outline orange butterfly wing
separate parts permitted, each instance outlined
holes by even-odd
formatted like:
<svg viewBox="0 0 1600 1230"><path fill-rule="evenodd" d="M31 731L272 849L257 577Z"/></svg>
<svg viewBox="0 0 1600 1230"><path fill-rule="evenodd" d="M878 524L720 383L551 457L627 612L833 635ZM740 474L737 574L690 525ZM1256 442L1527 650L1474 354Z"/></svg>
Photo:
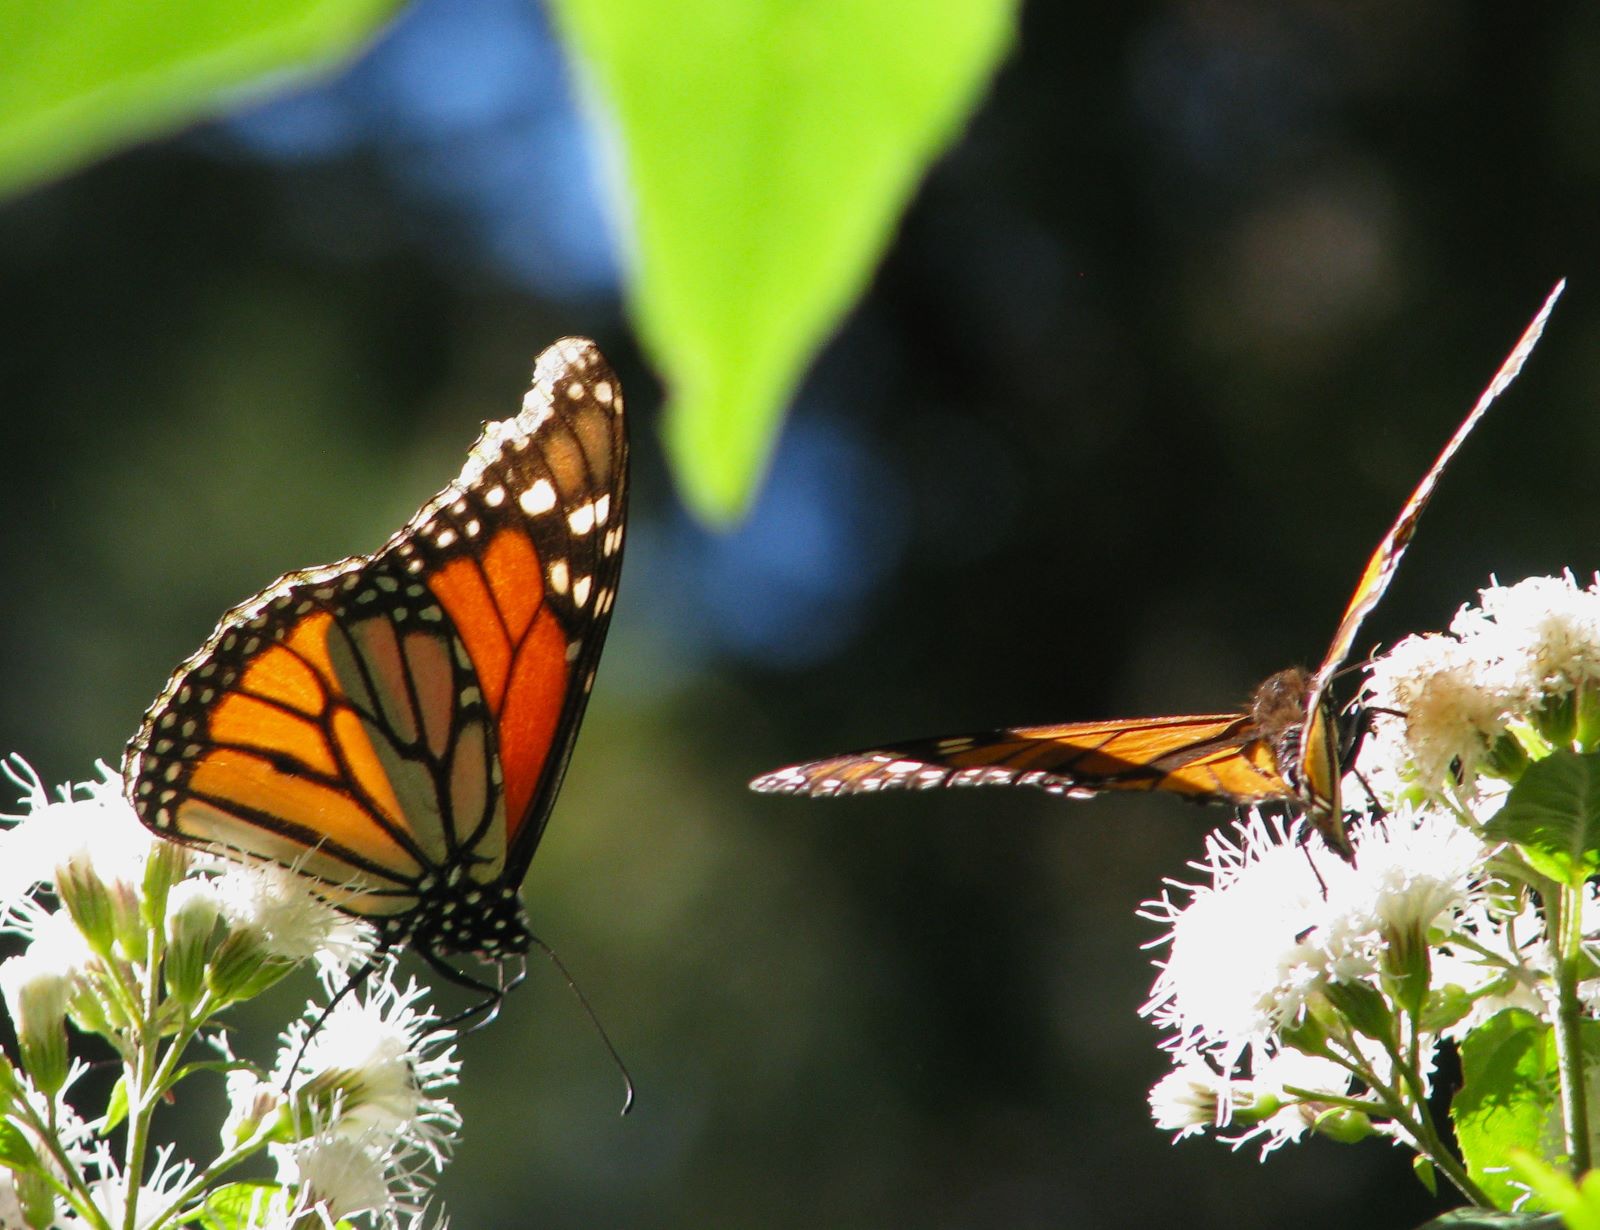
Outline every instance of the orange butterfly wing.
<svg viewBox="0 0 1600 1230"><path fill-rule="evenodd" d="M1073 798L1115 790L1163 790L1202 800L1221 800L1241 804L1291 797L1292 791L1277 769L1273 752L1250 717L1243 714L1214 714L1012 728L987 733L897 743L784 768L758 778L750 785L759 792L818 796L973 785L1028 785Z"/></svg>
<svg viewBox="0 0 1600 1230"><path fill-rule="evenodd" d="M1417 524L1443 472L1464 441L1497 397L1515 380L1542 335L1546 322L1566 284L1564 278L1556 285L1475 404L1411 494L1397 518L1371 556L1345 610L1324 659L1313 676L1307 702L1311 709L1320 704L1331 677L1348 656L1363 621L1382 598L1414 533Z"/></svg>
<svg viewBox="0 0 1600 1230"><path fill-rule="evenodd" d="M604 360L590 342L567 338L542 353L520 415L487 426L459 476L374 554L288 574L223 617L211 639L179 668L130 743L123 768L129 797L146 824L166 836L293 865L339 906L383 923L386 938L493 955L525 943L516 891L541 835L573 745L615 599L626 503L626 445L620 388ZM470 907L486 897L494 904L477 922Z"/></svg>
<svg viewBox="0 0 1600 1230"><path fill-rule="evenodd" d="M1337 722L1327 699L1328 684L1350 651L1362 622L1382 597L1445 467L1491 404L1516 377L1537 342L1565 281L1555 287L1473 408L1417 486L1368 563L1318 670L1312 676L1293 668L1270 677L1258 690L1249 714L1157 718L1017 728L983 734L911 741L783 768L755 779L750 786L760 792L828 796L890 789L972 785L1030 785L1077 798L1112 790L1163 790L1198 800L1245 804L1287 799L1297 801L1334 851L1350 856L1338 789L1343 772Z"/></svg>

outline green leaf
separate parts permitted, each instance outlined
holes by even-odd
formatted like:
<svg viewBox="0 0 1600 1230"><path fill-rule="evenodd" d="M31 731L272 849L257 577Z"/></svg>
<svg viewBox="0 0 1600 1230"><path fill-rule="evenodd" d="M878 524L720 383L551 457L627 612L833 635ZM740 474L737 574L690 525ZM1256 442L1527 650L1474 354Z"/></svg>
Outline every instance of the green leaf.
<svg viewBox="0 0 1600 1230"><path fill-rule="evenodd" d="M282 1184L262 1181L227 1183L208 1194L198 1213L192 1218L208 1230L248 1230L262 1223L262 1214L275 1194L285 1189Z"/></svg>
<svg viewBox="0 0 1600 1230"><path fill-rule="evenodd" d="M1534 1214L1472 1208L1461 1208L1446 1213L1423 1224L1418 1230L1560 1230L1562 1223L1558 1216L1547 1214Z"/></svg>
<svg viewBox="0 0 1600 1230"><path fill-rule="evenodd" d="M0 8L0 195L60 174L112 150L221 112L245 87L272 73L274 86L284 84L286 70L305 71L335 63L366 41L399 0L162 0L11 0Z"/></svg>
<svg viewBox="0 0 1600 1230"><path fill-rule="evenodd" d="M129 1109L129 1101L125 1076L119 1076L113 1087L107 1106L103 1122L98 1133L103 1137L108 1136L127 1116Z"/></svg>
<svg viewBox="0 0 1600 1230"><path fill-rule="evenodd" d="M1560 1151L1560 1116L1551 1031L1532 1014L1519 1009L1507 1009L1472 1031L1460 1044L1463 1083L1451 1106L1451 1114L1470 1177L1502 1208L1509 1208L1523 1193L1523 1188L1507 1171L1507 1156L1513 1147L1548 1156Z"/></svg>
<svg viewBox="0 0 1600 1230"><path fill-rule="evenodd" d="M1514 1171L1532 1190L1542 1206L1554 1210L1569 1230L1600 1230L1600 1176L1592 1169L1575 1182L1570 1174L1525 1151L1513 1149L1509 1159Z"/></svg>
<svg viewBox="0 0 1600 1230"><path fill-rule="evenodd" d="M1534 870L1556 881L1577 888L1600 867L1600 755L1559 750L1529 766L1509 794L1505 805L1486 826L1486 834L1493 839L1515 842Z"/></svg>
<svg viewBox="0 0 1600 1230"><path fill-rule="evenodd" d="M9 1120L0 1120L0 1164L14 1171L24 1171L39 1167L39 1159L25 1132L15 1123Z"/></svg>
<svg viewBox="0 0 1600 1230"><path fill-rule="evenodd" d="M954 138L1014 35L1016 0L676 0L552 0L560 28L581 61L616 131L628 193L634 322L669 390L665 441L686 500L708 521L727 523L744 511L770 453L784 407L804 369L864 287L913 190L932 159Z"/></svg>

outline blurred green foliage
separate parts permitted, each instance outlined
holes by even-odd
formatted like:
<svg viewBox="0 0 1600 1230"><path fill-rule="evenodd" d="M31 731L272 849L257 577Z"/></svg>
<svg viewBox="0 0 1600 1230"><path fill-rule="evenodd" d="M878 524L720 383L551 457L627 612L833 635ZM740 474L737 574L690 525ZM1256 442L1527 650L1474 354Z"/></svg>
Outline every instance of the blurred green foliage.
<svg viewBox="0 0 1600 1230"><path fill-rule="evenodd" d="M667 451L687 502L709 522L725 524L745 512L769 460L784 409L808 364L868 280L925 168L965 121L1013 34L1015 0L838 0L798 5L786 0L555 0L554 6L614 128L624 184L634 324L670 394L665 423Z"/></svg>
<svg viewBox="0 0 1600 1230"><path fill-rule="evenodd" d="M769 459L785 407L809 362L864 286L921 174L965 119L1011 38L1016 0L903 0L865 5L846 0L796 6L784 0L564 0L556 6L607 108L627 188L617 211L627 228L636 326L674 397L666 422L668 451L687 503L710 522L726 524L745 511ZM129 143L220 112L248 90L278 89L347 54L394 6L397 0L273 0L245 5L202 0L152 6L130 0L19 0L0 11L0 193L24 187Z"/></svg>
<svg viewBox="0 0 1600 1230"><path fill-rule="evenodd" d="M223 112L266 80L279 89L341 59L369 38L400 0L164 0L155 4L129 0L13 0L0 8L0 194L14 192L121 147Z"/></svg>

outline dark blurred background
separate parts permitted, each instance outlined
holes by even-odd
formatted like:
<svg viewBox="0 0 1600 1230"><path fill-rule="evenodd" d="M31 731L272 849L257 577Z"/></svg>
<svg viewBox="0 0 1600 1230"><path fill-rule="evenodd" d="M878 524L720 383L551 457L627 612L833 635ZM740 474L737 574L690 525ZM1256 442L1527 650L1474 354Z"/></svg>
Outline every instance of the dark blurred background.
<svg viewBox="0 0 1600 1230"><path fill-rule="evenodd" d="M633 526L612 639L567 786L524 892L537 929L572 966L638 1078L639 1109L619 1120L620 1083L560 979L539 968L492 1029L465 1039L467 1140L440 1189L456 1226L835 1227L1414 1226L1435 1208L1394 1148L1309 1142L1269 1158L1157 1133L1143 1099L1165 1064L1137 1010L1153 976L1136 906L1198 854L1213 813L1156 797L1067 804L1025 791L810 802L748 795L746 779L779 763L884 739L1016 723L1229 707L1274 668L1317 660L1370 548L1558 275L1573 278L1538 356L1454 466L1362 648L1443 623L1486 579L1600 565L1594 496L1600 379L1600 9L1582 5L1368 4L1304 0L1027 6L1019 46L968 133L928 178L871 289L803 387L759 507L738 533L715 538L689 522L667 481L656 436L661 395L624 320L602 168L542 13L522 0L421 0L350 70L315 88L123 157L0 208L3 431L0 739L58 782L116 758L149 699L224 610L284 570L372 548L457 470L481 420L514 411L536 351L562 333L593 334L622 371L636 428Z"/></svg>

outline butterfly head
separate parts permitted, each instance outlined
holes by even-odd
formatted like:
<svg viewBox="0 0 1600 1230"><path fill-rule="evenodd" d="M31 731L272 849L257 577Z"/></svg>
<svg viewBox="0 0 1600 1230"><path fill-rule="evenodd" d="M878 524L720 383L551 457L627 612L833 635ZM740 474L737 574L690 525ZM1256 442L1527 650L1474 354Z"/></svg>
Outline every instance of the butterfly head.
<svg viewBox="0 0 1600 1230"><path fill-rule="evenodd" d="M1337 723L1328 706L1326 693L1315 688L1309 671L1296 667L1274 673L1257 688L1249 709L1261 736L1271 749L1282 779L1291 787L1309 822L1339 856L1349 859L1353 852L1345 827L1340 792L1343 763L1337 736Z"/></svg>

